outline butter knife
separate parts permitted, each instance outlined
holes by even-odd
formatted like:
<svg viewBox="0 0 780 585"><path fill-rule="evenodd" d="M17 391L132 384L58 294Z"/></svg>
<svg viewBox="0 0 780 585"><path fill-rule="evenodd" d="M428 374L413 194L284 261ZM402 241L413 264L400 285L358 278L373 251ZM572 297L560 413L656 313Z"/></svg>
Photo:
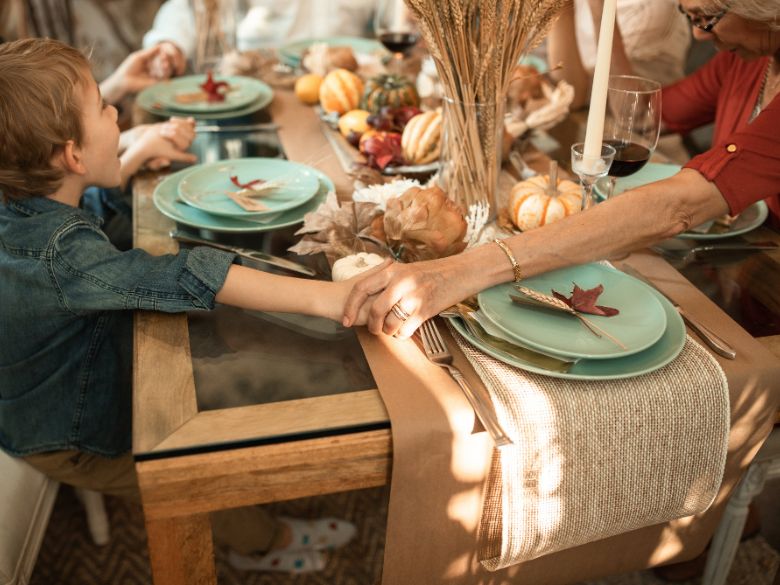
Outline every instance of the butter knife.
<svg viewBox="0 0 780 585"><path fill-rule="evenodd" d="M662 295L671 303L687 325L704 341L706 345L716 353L727 359L735 359L737 354L735 350L726 342L716 334L707 328L685 312L680 305L659 288L650 280L630 266L622 265L622 271L643 282L657 291Z"/></svg>
<svg viewBox="0 0 780 585"><path fill-rule="evenodd" d="M316 271L304 265L279 257L275 256L256 250L224 244L205 239L184 234L176 230L172 230L169 234L171 238L183 243L206 246L235 253L239 256L268 264L290 271L309 276L316 276Z"/></svg>
<svg viewBox="0 0 780 585"><path fill-rule="evenodd" d="M275 123L258 123L254 124L227 125L209 124L195 125L195 133L217 133L240 132L262 132L275 131L279 129L279 125Z"/></svg>

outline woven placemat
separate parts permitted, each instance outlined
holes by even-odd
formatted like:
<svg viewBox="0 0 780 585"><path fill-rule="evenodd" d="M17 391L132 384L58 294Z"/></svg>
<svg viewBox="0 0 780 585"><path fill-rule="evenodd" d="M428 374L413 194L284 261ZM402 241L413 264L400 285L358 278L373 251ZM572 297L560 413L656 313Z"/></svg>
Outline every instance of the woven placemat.
<svg viewBox="0 0 780 585"><path fill-rule="evenodd" d="M586 381L551 378L511 367L475 349L453 330L455 340L490 392L499 420L515 444L494 452L479 532L479 560L491 572L559 550L701 512L711 504L721 483L726 458L729 427L728 381L719 365L707 351L688 336L681 354L667 366L649 374L622 380Z"/></svg>

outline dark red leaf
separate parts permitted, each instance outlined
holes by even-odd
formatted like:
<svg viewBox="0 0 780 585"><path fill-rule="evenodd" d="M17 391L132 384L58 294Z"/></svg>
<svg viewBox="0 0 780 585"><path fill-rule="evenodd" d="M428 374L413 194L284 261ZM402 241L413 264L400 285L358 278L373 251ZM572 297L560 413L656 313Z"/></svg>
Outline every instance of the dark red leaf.
<svg viewBox="0 0 780 585"><path fill-rule="evenodd" d="M229 87L228 83L221 81L214 81L212 71L207 71L207 79L200 87L207 95L207 102L221 102L225 100L224 92L219 91L223 87L227 89Z"/></svg>
<svg viewBox="0 0 780 585"><path fill-rule="evenodd" d="M570 297L568 297L552 289L552 293L555 298L561 300L578 312L610 317L619 314L619 310L611 307L596 305L597 298L603 293L604 288L602 284L590 289L582 289L575 283L573 283L574 288Z"/></svg>
<svg viewBox="0 0 780 585"><path fill-rule="evenodd" d="M380 170L383 170L392 163L401 164L405 163L402 152L401 141L401 135L396 133L382 133L365 138L362 144L362 152L367 158L369 164Z"/></svg>
<svg viewBox="0 0 780 585"><path fill-rule="evenodd" d="M244 183L240 182L237 176L231 176L230 179L233 184L237 187L243 189L250 189L257 184L261 184L266 181L262 179L257 179Z"/></svg>

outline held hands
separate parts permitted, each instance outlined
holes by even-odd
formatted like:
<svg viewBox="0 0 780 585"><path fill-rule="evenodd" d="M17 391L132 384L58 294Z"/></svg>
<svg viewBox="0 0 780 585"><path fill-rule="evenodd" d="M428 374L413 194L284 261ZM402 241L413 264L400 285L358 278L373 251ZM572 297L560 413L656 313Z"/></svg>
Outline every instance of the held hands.
<svg viewBox="0 0 780 585"><path fill-rule="evenodd" d="M124 186L129 178L145 165L152 170L157 170L168 166L173 162L195 163L198 159L193 153L186 152L195 137L194 120L190 118L171 118L168 122L140 126L128 131L129 135L120 139L120 148L124 145L125 149L121 157L122 186Z"/></svg>
<svg viewBox="0 0 780 585"><path fill-rule="evenodd" d="M456 256L451 258L408 264L393 263L354 279L355 283L346 302L342 323L346 326L361 325L361 319L369 305L367 325L370 331L375 334L383 333L400 338L409 338L424 321L471 294L467 286L468 278L458 272ZM397 303L399 308L392 309Z"/></svg>
<svg viewBox="0 0 780 585"><path fill-rule="evenodd" d="M112 104L117 104L126 96L135 94L163 79L154 75L150 70L151 64L162 50L162 46L158 45L153 47L136 51L127 56L114 72L100 84L100 90L105 100Z"/></svg>
<svg viewBox="0 0 780 585"><path fill-rule="evenodd" d="M186 66L186 60L180 48L172 42L164 41L157 45L158 51L150 61L148 65L149 73L158 80L168 79L172 77L180 76L185 72Z"/></svg>

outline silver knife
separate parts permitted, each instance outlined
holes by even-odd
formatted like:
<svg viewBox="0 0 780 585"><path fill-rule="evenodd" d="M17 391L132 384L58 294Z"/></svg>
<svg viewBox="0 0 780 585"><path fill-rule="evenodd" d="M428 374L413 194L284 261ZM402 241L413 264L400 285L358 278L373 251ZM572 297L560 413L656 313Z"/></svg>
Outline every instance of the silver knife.
<svg viewBox="0 0 780 585"><path fill-rule="evenodd" d="M236 246L228 245L201 238L196 237L181 233L176 230L172 230L169 234L171 238L183 243L209 246L218 249L232 252L240 256L275 266L284 269L309 276L316 276L316 271L308 267L281 257L274 256L260 251Z"/></svg>
<svg viewBox="0 0 780 585"><path fill-rule="evenodd" d="M217 133L226 132L249 132L274 131L279 129L279 125L274 123L258 123L254 124L232 125L219 125L215 124L201 125L195 125L195 133L215 132Z"/></svg>
<svg viewBox="0 0 780 585"><path fill-rule="evenodd" d="M674 307L688 326L716 353L728 359L735 359L737 354L735 350L726 342L716 334L707 328L685 312L680 305L661 290L651 281L630 266L622 265L622 271L634 277L648 285L665 297Z"/></svg>

